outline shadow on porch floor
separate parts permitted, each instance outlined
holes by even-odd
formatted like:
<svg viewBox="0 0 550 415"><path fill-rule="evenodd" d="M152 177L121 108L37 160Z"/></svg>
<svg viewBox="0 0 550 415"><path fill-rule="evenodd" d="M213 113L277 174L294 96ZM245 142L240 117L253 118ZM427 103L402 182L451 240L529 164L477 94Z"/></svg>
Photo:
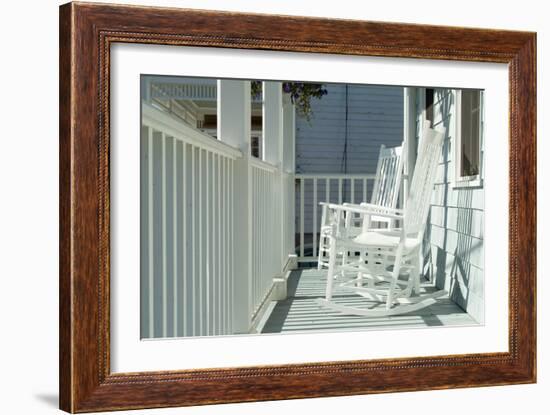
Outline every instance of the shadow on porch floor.
<svg viewBox="0 0 550 415"><path fill-rule="evenodd" d="M441 298L433 305L411 313L397 316L375 317L368 318L361 316L347 315L323 308L316 303L316 299L324 297L324 293L326 282L326 270L320 271L316 269L304 269L291 272L288 282L288 296L286 300L272 302L267 312L263 324L260 328L261 333L284 333L317 330L322 331L357 330L391 328L411 328L435 326L454 326L477 325L478 323L456 304L448 298ZM364 297L335 289L333 298L338 302L352 306L363 304L367 301ZM422 290L426 292L434 292L435 288L423 283Z"/></svg>

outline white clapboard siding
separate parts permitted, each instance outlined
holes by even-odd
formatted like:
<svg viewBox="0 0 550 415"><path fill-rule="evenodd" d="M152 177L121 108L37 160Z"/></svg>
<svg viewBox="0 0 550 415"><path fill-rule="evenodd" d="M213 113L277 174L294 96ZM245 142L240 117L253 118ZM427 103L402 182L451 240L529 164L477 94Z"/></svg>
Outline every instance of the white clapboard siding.
<svg viewBox="0 0 550 415"><path fill-rule="evenodd" d="M216 335L232 333L232 282L234 278L232 259L233 234L232 230L234 213L232 195L234 159L241 156L240 152L174 120L169 116L144 104L141 137L141 196L140 200L141 218L141 338Z"/></svg>
<svg viewBox="0 0 550 415"><path fill-rule="evenodd" d="M320 209L313 206L321 201L342 202L361 202L370 200L374 180L367 180L365 185L361 179L375 174L381 144L391 147L402 145L403 137L403 87L348 85L347 98L347 151L345 151L346 135L346 86L342 84L326 84L328 93L319 100L312 99L313 118L309 121L298 115L296 119L296 171L297 175L295 208L296 212L297 252L299 256L303 256L304 252L314 250L314 232L317 236L320 219ZM349 178L340 180L337 175L358 175L356 180ZM301 227L306 235L306 246L300 243L304 237L300 232ZM314 186L314 176L319 177ZM301 217L302 203L304 215ZM331 177L327 182L324 177Z"/></svg>
<svg viewBox="0 0 550 415"><path fill-rule="evenodd" d="M453 188L454 169L455 116L456 91L449 89L434 89L434 125L446 129L446 134L442 157L432 195L432 204L425 239L424 249L426 272L431 273L438 287L449 290L454 301L480 323L484 322L484 265L483 261L484 253L483 241L484 219L484 188ZM419 89L417 94L417 139L422 121L423 95L425 90Z"/></svg>
<svg viewBox="0 0 550 415"><path fill-rule="evenodd" d="M343 162L344 157L346 113L346 86L342 84L326 84L328 94L319 99L312 99L313 118L309 121L299 115L296 120L296 173L330 173L371 174L375 173L380 145L384 144L388 147L400 145L403 139L403 88L397 87L349 85L347 96L347 153ZM347 169L343 171L346 163Z"/></svg>

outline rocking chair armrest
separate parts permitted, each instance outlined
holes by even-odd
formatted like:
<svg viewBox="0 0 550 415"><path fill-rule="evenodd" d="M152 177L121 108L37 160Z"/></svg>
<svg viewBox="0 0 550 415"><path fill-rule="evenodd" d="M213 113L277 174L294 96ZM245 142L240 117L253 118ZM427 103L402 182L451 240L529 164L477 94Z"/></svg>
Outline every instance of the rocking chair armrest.
<svg viewBox="0 0 550 415"><path fill-rule="evenodd" d="M320 204L329 208L329 209L361 214L381 216L382 217L387 217L391 219L403 219L403 213L399 210L395 209L391 209L379 206L373 205L360 205L342 204L344 205L321 202Z"/></svg>
<svg viewBox="0 0 550 415"><path fill-rule="evenodd" d="M361 203L360 206L361 208L369 210L372 214L382 216L382 212L387 214L394 215L400 219L403 219L404 215L404 211L402 209L392 208L376 205L368 203Z"/></svg>

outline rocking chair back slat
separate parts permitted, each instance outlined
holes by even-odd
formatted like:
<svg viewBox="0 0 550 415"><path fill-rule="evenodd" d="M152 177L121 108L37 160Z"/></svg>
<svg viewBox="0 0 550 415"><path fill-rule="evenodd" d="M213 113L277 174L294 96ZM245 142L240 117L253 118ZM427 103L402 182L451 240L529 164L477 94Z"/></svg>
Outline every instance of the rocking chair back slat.
<svg viewBox="0 0 550 415"><path fill-rule="evenodd" d="M424 125L424 129L410 189L407 200L407 208L404 213L404 227L407 235L411 235L423 233L431 203L431 194L434 184L440 157L444 134L431 128L428 121Z"/></svg>
<svg viewBox="0 0 550 415"><path fill-rule="evenodd" d="M399 193L400 184L402 176L402 165L403 161L402 152L402 147L387 148L383 144L380 149L379 157L377 166L375 182L371 199L371 204L392 208L396 206Z"/></svg>

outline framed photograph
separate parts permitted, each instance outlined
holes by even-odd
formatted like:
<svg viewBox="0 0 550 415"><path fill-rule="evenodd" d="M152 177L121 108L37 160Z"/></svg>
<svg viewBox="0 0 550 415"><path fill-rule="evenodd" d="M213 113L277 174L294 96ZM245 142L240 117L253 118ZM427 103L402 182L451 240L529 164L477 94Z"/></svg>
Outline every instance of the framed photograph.
<svg viewBox="0 0 550 415"><path fill-rule="evenodd" d="M60 407L69 413L528 383L536 382L536 34L524 32L69 2L60 8Z"/></svg>

